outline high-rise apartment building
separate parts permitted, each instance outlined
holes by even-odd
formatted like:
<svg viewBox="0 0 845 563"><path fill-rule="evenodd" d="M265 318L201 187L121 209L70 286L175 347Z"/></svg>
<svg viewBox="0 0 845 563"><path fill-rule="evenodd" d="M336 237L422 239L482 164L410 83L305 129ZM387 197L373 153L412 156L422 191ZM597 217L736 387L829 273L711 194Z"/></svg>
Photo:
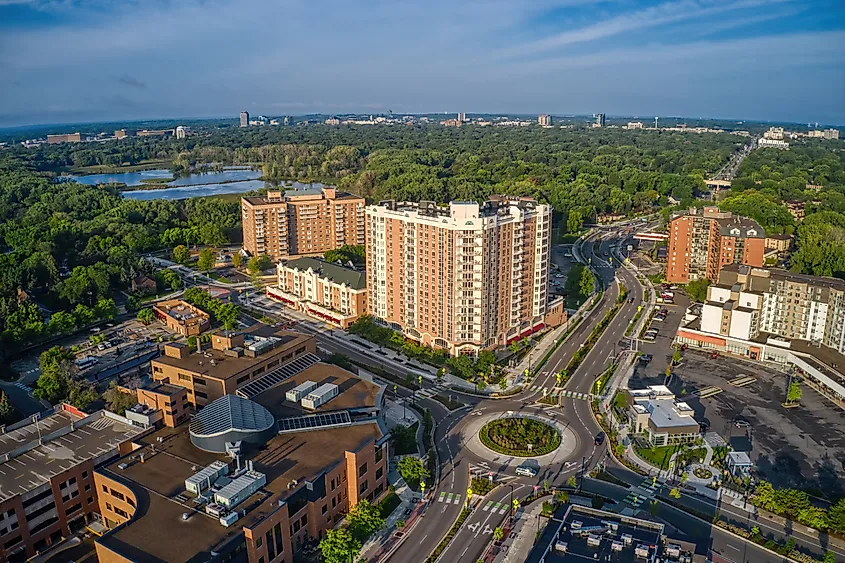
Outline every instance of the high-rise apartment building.
<svg viewBox="0 0 845 563"><path fill-rule="evenodd" d="M463 122L467 121L466 114L463 112L458 112L457 115L457 121L459 122Z"/></svg>
<svg viewBox="0 0 845 563"><path fill-rule="evenodd" d="M386 325L423 344L447 350L451 354L475 354L480 350L506 344L544 326L548 305L547 294L551 224L551 208L528 198L498 196L482 204L474 202L452 202L447 207L428 202L413 204L388 201L366 208L368 313Z"/></svg>
<svg viewBox="0 0 845 563"><path fill-rule="evenodd" d="M365 200L361 197L337 190L332 186L319 187L284 191L269 191L266 196L242 198L242 216L244 249L253 256L264 254L275 260L291 256L317 254L346 245L363 245L365 236L364 221Z"/></svg>
<svg viewBox="0 0 845 563"><path fill-rule="evenodd" d="M735 216L728 212L721 212L715 207L706 207L702 210L691 208L688 213L672 218L668 242L667 269L666 280L673 283L683 283L702 278L717 280L721 269L728 264L745 264L758 267L763 266L766 236L763 229L756 221L743 217Z"/></svg>
<svg viewBox="0 0 845 563"><path fill-rule="evenodd" d="M542 114L538 116L538 121L539 125L544 126L551 126L552 124L552 118L550 115L546 114Z"/></svg>
<svg viewBox="0 0 845 563"><path fill-rule="evenodd" d="M604 113L600 113L595 115L595 120L594 127L604 127L606 124L606 116Z"/></svg>
<svg viewBox="0 0 845 563"><path fill-rule="evenodd" d="M248 112L244 111L243 110L240 114L240 128L244 128L249 126L250 117Z"/></svg>

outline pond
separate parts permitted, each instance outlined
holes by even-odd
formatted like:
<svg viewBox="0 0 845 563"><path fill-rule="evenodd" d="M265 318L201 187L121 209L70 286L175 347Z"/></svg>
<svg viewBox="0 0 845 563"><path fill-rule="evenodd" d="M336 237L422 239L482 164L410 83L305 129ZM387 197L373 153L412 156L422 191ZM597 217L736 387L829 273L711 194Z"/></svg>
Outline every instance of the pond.
<svg viewBox="0 0 845 563"><path fill-rule="evenodd" d="M260 180L247 180L225 183L218 183L187 185L169 188L126 191L122 192L123 196L128 199L146 200L161 199L184 199L196 197L243 193L271 186ZM287 182L276 189L290 189L321 188L324 184L317 183L305 184L298 182Z"/></svg>
<svg viewBox="0 0 845 563"><path fill-rule="evenodd" d="M160 169L132 172L97 174L70 177L77 182L88 185L95 185L113 183L121 183L131 187L139 186L152 180L159 180L172 186L191 186L255 180L261 176L261 171L240 167L228 167L221 171L198 173L172 180L173 176L172 171Z"/></svg>

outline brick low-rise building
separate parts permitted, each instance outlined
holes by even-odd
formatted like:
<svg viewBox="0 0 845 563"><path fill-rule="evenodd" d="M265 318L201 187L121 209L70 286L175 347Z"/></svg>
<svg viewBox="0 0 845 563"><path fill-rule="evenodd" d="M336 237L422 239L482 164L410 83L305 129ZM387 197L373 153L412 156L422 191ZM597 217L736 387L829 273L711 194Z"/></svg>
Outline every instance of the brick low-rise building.
<svg viewBox="0 0 845 563"><path fill-rule="evenodd" d="M197 341L198 350L192 352L184 343L169 343L164 345L164 354L151 362L153 380L186 388L189 403L195 408L204 406L224 395L231 394L259 378L278 369L299 358L316 352L316 340L314 336L288 331L261 324L257 324L243 331L219 331L212 334L210 345Z"/></svg>
<svg viewBox="0 0 845 563"><path fill-rule="evenodd" d="M278 264L277 272L278 286L268 286L266 290L267 296L314 317L345 329L366 312L366 276L363 271L314 258L304 257Z"/></svg>
<svg viewBox="0 0 845 563"><path fill-rule="evenodd" d="M95 542L99 563L154 563L176 561L291 563L307 543L321 539L362 499L375 502L388 491L388 444L380 420L384 388L333 365L314 363L302 369L292 369L251 399L225 397L204 408L191 423L174 428L164 428L137 441L133 452L98 469L95 476L100 509L109 530ZM338 394L315 409L306 409L291 398L314 386L336 385ZM244 438L237 445L229 440Z"/></svg>
<svg viewBox="0 0 845 563"><path fill-rule="evenodd" d="M95 467L131 450L131 441L152 429L135 425L127 419L107 411L98 411L89 415L69 405L61 404L53 409L4 428L0 437L0 546L0 562L23 562L52 547L98 518L99 498L94 475Z"/></svg>
<svg viewBox="0 0 845 563"><path fill-rule="evenodd" d="M272 190L265 196L253 196L241 198L244 248L251 255L266 255L275 260L302 255L316 255L346 245L363 245L365 240L364 223L365 198L337 190L329 186L280 191Z"/></svg>
<svg viewBox="0 0 845 563"><path fill-rule="evenodd" d="M210 317L208 313L182 300L175 299L156 303L153 307L154 315L167 326L167 328L183 336L195 336L199 335L210 328Z"/></svg>

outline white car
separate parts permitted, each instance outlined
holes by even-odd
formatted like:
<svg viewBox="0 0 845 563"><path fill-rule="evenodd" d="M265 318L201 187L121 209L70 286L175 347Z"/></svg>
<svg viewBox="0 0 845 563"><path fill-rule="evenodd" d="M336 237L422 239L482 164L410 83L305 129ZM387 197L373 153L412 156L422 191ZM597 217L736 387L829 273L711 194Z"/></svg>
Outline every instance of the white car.
<svg viewBox="0 0 845 563"><path fill-rule="evenodd" d="M518 475L530 477L534 477L537 475L537 471L531 467L522 465L521 465L516 468L515 472Z"/></svg>

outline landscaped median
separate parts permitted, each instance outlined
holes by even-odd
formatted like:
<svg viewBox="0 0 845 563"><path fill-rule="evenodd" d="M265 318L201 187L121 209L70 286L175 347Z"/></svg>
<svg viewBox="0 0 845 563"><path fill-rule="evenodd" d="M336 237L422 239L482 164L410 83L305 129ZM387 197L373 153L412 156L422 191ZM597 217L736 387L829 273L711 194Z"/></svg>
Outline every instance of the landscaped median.
<svg viewBox="0 0 845 563"><path fill-rule="evenodd" d="M437 560L440 555L449 545L465 521L471 513L471 509L467 508L464 508L449 531L425 560L425 563L432 563Z"/></svg>
<svg viewBox="0 0 845 563"><path fill-rule="evenodd" d="M616 303L612 308L593 329L584 345L577 350L568 364L565 371L570 374L574 373L583 361L590 350L594 347L604 331L618 312L624 302L627 295L627 289L621 285L620 293Z"/></svg>

